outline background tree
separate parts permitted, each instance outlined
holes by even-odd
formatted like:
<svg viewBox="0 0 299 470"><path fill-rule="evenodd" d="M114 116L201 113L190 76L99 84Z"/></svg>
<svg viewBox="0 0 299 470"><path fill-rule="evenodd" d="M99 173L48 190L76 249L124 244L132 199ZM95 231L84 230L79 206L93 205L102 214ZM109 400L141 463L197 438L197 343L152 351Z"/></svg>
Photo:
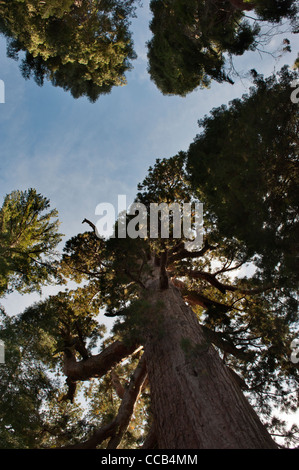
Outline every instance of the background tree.
<svg viewBox="0 0 299 470"><path fill-rule="evenodd" d="M250 256L255 256L259 274L267 282L274 282L286 288L297 289L298 283L298 263L297 259L299 234L298 219L298 105L291 100L292 83L298 76L298 72L292 72L285 66L278 74L265 79L253 71L255 86L251 88L250 93L239 99L233 100L228 107L222 106L213 110L210 115L200 121L201 132L190 146L187 153L190 176L193 185L215 216L215 222L224 236L233 237L243 241Z"/></svg>
<svg viewBox="0 0 299 470"><path fill-rule="evenodd" d="M67 0L60 2L53 0L48 2L14 0L1 2L0 9L0 30L8 39L8 55L16 59L21 51L26 52L21 62L21 72L26 79L32 76L38 84L42 85L45 79L51 80L52 84L71 92L73 97L87 96L91 101L95 101L101 94L110 92L113 86L125 85L126 81L125 74L131 67L131 60L135 58L131 36L128 29L129 19L133 14L133 9L134 0L121 1L117 0L91 0L73 1Z"/></svg>
<svg viewBox="0 0 299 470"><path fill-rule="evenodd" d="M58 232L59 223L56 210L49 210L50 204L49 200L39 194L33 188L26 191L14 191L6 196L0 211L0 296L13 290L24 293L39 289L46 283L55 281L55 276L57 272L57 255L55 249L63 237Z"/></svg>
<svg viewBox="0 0 299 470"><path fill-rule="evenodd" d="M148 45L149 72L152 79L163 94L185 95L199 86L206 87L211 80L232 82L227 65L228 58L237 55L241 55L248 50L255 50L261 41L262 31L260 25L266 22L277 24L283 19L289 19L293 24L293 30L296 31L296 7L294 1L255 1L251 2L230 0L221 1L181 0L152 0L150 4L153 16L150 26L153 36ZM246 10L253 10L258 21L246 16Z"/></svg>

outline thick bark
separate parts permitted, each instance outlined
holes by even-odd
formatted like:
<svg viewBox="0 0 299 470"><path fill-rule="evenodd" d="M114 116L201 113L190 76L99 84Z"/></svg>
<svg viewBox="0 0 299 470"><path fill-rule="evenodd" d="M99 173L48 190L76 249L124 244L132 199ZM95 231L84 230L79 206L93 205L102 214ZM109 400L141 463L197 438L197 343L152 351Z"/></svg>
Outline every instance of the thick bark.
<svg viewBox="0 0 299 470"><path fill-rule="evenodd" d="M169 289L159 290L159 271L154 268L154 277L146 281L147 295L157 306L156 314L151 320L151 330L147 332L145 351L156 434L159 448L168 449L213 449L276 448L276 445L243 394L236 380L221 360L217 352L208 340L191 308L186 305L176 287L169 283Z"/></svg>

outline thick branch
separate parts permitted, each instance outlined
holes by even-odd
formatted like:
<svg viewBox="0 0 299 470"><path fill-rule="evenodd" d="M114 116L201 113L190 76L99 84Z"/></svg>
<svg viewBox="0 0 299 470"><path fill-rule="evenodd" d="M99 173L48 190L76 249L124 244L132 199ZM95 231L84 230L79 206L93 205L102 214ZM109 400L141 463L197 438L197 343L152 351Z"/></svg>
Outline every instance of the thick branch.
<svg viewBox="0 0 299 470"><path fill-rule="evenodd" d="M199 271L189 271L185 274L189 277L196 279L201 279L205 280L218 289L221 293L225 294L227 290L232 291L238 290L237 289L237 288L233 286L222 283L217 279L216 278L213 274L197 270Z"/></svg>
<svg viewBox="0 0 299 470"><path fill-rule="evenodd" d="M61 398L61 401L69 401L72 403L74 402L75 394L76 396L77 383L71 379L67 378L66 380L66 384L68 388L68 390L66 394Z"/></svg>
<svg viewBox="0 0 299 470"><path fill-rule="evenodd" d="M220 282L216 277L217 273L213 274L198 270L188 271L185 275L191 278L196 279L201 279L205 280L218 289L221 293L225 294L227 291L238 292L242 294L248 295L252 295L262 293L275 287L275 285L273 284L265 286L261 286L253 289L245 289L241 287L231 285Z"/></svg>
<svg viewBox="0 0 299 470"><path fill-rule="evenodd" d="M125 391L125 390L120 381L118 376L114 370L112 370L110 376L111 374L111 381L114 388L119 398L123 398Z"/></svg>
<svg viewBox="0 0 299 470"><path fill-rule="evenodd" d="M78 380L85 381L93 377L100 377L104 375L114 367L118 363L133 353L137 349L138 345L134 345L129 347L124 344L120 341L116 341L105 349L100 354L89 357L88 359L77 362L74 353L73 355L69 349L64 353L64 374L70 379L77 382Z"/></svg>
<svg viewBox="0 0 299 470"><path fill-rule="evenodd" d="M183 282L177 279L172 279L172 284L180 290L183 297L190 305L199 305L205 308L209 308L210 306L214 306L218 308L222 313L231 310L231 306L212 300L195 291L188 290Z"/></svg>

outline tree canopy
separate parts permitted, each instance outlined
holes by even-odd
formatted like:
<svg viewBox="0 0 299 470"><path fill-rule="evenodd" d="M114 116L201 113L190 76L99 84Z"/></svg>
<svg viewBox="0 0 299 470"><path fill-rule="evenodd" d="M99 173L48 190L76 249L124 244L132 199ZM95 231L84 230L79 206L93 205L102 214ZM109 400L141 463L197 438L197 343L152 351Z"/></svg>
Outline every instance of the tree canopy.
<svg viewBox="0 0 299 470"><path fill-rule="evenodd" d="M91 101L95 101L101 94L110 92L113 86L125 85L126 81L125 73L131 68L131 62L135 57L131 35L128 28L134 9L134 0L121 1L117 0L91 0L73 1L67 0L60 2L53 0L46 2L41 2L37 0L15 0L1 2L0 9L0 30L8 39L8 55L16 59L23 52L20 66L22 73L25 78L32 76L38 84L42 85L45 79L51 80L52 84L71 92L73 97L87 96Z"/></svg>
<svg viewBox="0 0 299 470"><path fill-rule="evenodd" d="M292 0L286 1L239 1L235 0L215 1L187 0L152 0L150 4L153 16L150 26L153 35L148 45L149 72L152 79L163 94L172 94L184 96L198 87L207 87L212 79L221 82L225 81L233 83L227 66L228 58L237 55L241 55L248 50L256 50L262 33L260 25L265 21L276 25L283 19L289 19L293 25L293 30L296 31L296 3ZM246 17L246 12L253 9L258 21Z"/></svg>

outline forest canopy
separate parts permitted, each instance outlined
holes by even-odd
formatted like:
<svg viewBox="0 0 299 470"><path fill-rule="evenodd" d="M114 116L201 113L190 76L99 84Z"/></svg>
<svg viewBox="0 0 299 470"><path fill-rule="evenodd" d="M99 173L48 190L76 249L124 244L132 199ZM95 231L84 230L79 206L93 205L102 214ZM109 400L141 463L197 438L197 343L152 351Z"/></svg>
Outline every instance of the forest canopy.
<svg viewBox="0 0 299 470"><path fill-rule="evenodd" d="M297 260L299 234L298 215L298 153L299 149L298 132L298 104L291 99L292 89L290 84L298 82L298 73L285 66L277 73L265 78L253 70L254 84L247 95L232 101L229 105L215 108L199 122L200 132L190 146L187 155L190 177L194 187L216 217L218 228L223 235L244 241L249 253L257 257L257 265L265 279L277 278L277 282L296 288L298 280L298 258Z"/></svg>

